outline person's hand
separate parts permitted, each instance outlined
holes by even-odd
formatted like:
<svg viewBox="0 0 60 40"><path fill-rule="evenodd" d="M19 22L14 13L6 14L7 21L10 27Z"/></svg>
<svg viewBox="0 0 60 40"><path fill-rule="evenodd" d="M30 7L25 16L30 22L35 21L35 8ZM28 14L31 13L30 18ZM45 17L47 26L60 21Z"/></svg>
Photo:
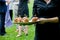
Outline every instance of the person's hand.
<svg viewBox="0 0 60 40"><path fill-rule="evenodd" d="M40 18L36 21L39 21L39 24L44 24L48 21L47 20L46 18Z"/></svg>
<svg viewBox="0 0 60 40"><path fill-rule="evenodd" d="M10 2L10 0L5 1L7 2L8 5Z"/></svg>
<svg viewBox="0 0 60 40"><path fill-rule="evenodd" d="M32 20L32 22L36 22L38 19L38 17L33 17Z"/></svg>

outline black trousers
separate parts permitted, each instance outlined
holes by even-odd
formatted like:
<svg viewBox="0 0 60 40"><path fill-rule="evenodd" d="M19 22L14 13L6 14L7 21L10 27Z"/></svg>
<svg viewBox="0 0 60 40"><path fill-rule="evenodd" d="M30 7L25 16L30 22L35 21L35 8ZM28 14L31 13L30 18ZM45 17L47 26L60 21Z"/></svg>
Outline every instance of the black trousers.
<svg viewBox="0 0 60 40"><path fill-rule="evenodd" d="M5 14L7 13L1 12L0 13L0 35L4 35L6 33L5 30L5 26L4 28L5 22Z"/></svg>
<svg viewBox="0 0 60 40"><path fill-rule="evenodd" d="M13 10L9 10L11 19L12 21L13 14Z"/></svg>

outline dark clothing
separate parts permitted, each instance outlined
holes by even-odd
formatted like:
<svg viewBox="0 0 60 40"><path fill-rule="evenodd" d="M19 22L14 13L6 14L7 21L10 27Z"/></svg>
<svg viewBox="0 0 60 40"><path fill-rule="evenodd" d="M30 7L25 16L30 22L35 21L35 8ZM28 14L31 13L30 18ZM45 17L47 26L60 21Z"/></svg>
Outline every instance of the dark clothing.
<svg viewBox="0 0 60 40"><path fill-rule="evenodd" d="M22 17L26 16L29 17L29 13L28 4L28 0L23 1L25 0L19 0L18 11L17 17L18 16L20 15Z"/></svg>
<svg viewBox="0 0 60 40"><path fill-rule="evenodd" d="M0 12L6 12L7 11L7 7L4 0L3 3L1 0L0 2Z"/></svg>
<svg viewBox="0 0 60 40"><path fill-rule="evenodd" d="M4 28L5 22L5 14L7 13L2 12L4 13L0 12L0 35L4 35L6 33L5 30L5 26Z"/></svg>
<svg viewBox="0 0 60 40"><path fill-rule="evenodd" d="M12 21L13 14L13 10L9 10L10 16Z"/></svg>
<svg viewBox="0 0 60 40"><path fill-rule="evenodd" d="M41 24L37 23L36 25L35 36L35 40L58 40L59 38L59 34L60 36L59 32L59 28L58 23L49 23Z"/></svg>
<svg viewBox="0 0 60 40"><path fill-rule="evenodd" d="M58 17L60 20L60 13L59 15L60 11L59 12L60 9L60 2L59 4L60 0L50 0L52 1L48 4L46 4L46 2L42 0L36 0L34 1L33 12L33 16L36 15L38 16L36 17L43 18L47 18ZM58 40L59 39L60 40L59 38L60 34L59 36L60 30L59 32L60 28L59 30L59 25L60 21L59 23L49 23L41 24L37 23L36 25L35 36L35 40Z"/></svg>
<svg viewBox="0 0 60 40"><path fill-rule="evenodd" d="M0 0L1 2L5 2L7 0Z"/></svg>
<svg viewBox="0 0 60 40"><path fill-rule="evenodd" d="M5 22L5 16L7 9L7 7L5 3L7 2L4 0L0 0L0 35L4 35L6 33L5 30L5 26L4 28Z"/></svg>
<svg viewBox="0 0 60 40"><path fill-rule="evenodd" d="M28 3L29 0L19 0L20 3Z"/></svg>

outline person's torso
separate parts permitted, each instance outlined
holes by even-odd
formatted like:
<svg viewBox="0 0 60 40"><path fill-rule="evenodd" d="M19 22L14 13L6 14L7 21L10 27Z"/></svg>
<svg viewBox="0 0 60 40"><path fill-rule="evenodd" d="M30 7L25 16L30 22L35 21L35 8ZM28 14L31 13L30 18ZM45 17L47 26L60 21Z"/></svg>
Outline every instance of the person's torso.
<svg viewBox="0 0 60 40"><path fill-rule="evenodd" d="M0 5L3 4L5 4L5 0L0 0Z"/></svg>
<svg viewBox="0 0 60 40"><path fill-rule="evenodd" d="M0 0L1 2L6 0Z"/></svg>
<svg viewBox="0 0 60 40"><path fill-rule="evenodd" d="M13 8L14 3L13 5L14 1L15 0L11 0L9 6L9 10L12 10Z"/></svg>
<svg viewBox="0 0 60 40"><path fill-rule="evenodd" d="M38 16L51 17L56 16L57 10L56 11L57 7L57 3L56 5L57 1L55 0L50 0L52 1L48 4L45 3L47 2L40 0L35 0L36 2L37 8L37 12Z"/></svg>
<svg viewBox="0 0 60 40"><path fill-rule="evenodd" d="M24 8L28 6L28 0L19 0L18 8Z"/></svg>
<svg viewBox="0 0 60 40"><path fill-rule="evenodd" d="M29 1L27 0L19 0L19 3L27 3Z"/></svg>
<svg viewBox="0 0 60 40"><path fill-rule="evenodd" d="M6 0L0 0L0 12L6 12L7 8L6 4Z"/></svg>

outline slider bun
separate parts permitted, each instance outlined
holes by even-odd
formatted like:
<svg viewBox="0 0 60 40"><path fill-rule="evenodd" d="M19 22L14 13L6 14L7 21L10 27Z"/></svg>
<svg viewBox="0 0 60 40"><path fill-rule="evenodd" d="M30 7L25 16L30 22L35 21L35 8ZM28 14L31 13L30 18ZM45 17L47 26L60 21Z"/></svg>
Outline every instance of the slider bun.
<svg viewBox="0 0 60 40"><path fill-rule="evenodd" d="M27 17L23 17L23 22L25 23L29 22L29 19Z"/></svg>

